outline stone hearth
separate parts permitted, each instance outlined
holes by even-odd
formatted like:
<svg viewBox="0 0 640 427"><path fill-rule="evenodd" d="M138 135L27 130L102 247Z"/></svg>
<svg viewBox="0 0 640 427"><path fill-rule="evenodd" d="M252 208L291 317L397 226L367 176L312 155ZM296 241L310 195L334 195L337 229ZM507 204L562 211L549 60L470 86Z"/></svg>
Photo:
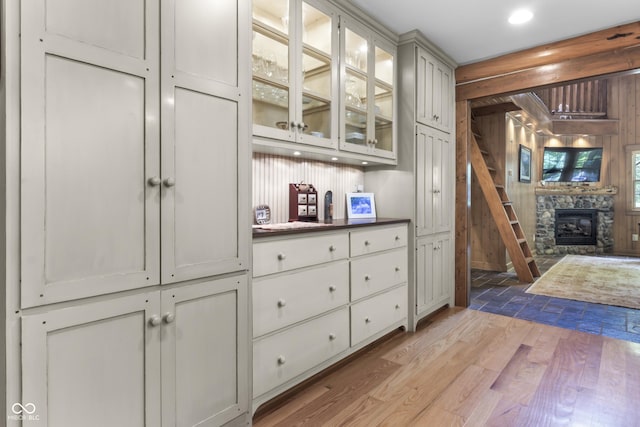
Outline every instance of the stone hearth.
<svg viewBox="0 0 640 427"><path fill-rule="evenodd" d="M537 194L536 199L536 207L537 219L535 249L538 254L554 255L571 254L600 254L613 252L613 235L614 203L613 196L598 194L581 195L567 194L543 195ZM555 226L555 209L597 209L597 245L556 245L554 230Z"/></svg>

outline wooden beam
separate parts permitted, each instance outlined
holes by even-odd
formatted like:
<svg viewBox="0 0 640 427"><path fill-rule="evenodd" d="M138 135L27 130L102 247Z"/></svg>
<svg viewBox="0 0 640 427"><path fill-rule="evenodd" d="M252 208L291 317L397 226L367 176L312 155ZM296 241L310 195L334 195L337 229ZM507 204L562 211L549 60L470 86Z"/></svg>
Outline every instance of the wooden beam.
<svg viewBox="0 0 640 427"><path fill-rule="evenodd" d="M470 151L469 147L471 119L470 114L470 106L468 101L458 101L456 105L456 174L455 207L455 305L465 307L469 305L470 297L471 275L470 271L471 251L470 224L470 212L471 180Z"/></svg>
<svg viewBox="0 0 640 427"><path fill-rule="evenodd" d="M561 62L571 59L621 49L639 44L640 28L640 21L557 42L520 51L484 61L458 67L455 73L457 83L465 83L485 78L508 74L528 69Z"/></svg>
<svg viewBox="0 0 640 427"><path fill-rule="evenodd" d="M512 111L516 111L522 109L512 102L496 104L473 108L474 116L482 116L496 114L503 114Z"/></svg>
<svg viewBox="0 0 640 427"><path fill-rule="evenodd" d="M618 135L619 131L619 121L617 120L598 119L590 120L581 120L572 119L568 120L552 120L552 133L560 135L579 135L583 134L599 136L600 135Z"/></svg>
<svg viewBox="0 0 640 427"><path fill-rule="evenodd" d="M516 72L465 84L458 84L456 88L456 100L468 100L509 93L528 91L536 87L553 85L575 80L608 74L633 70L640 68L640 45L634 47L607 52L603 52L593 55L570 59L551 65L540 66Z"/></svg>

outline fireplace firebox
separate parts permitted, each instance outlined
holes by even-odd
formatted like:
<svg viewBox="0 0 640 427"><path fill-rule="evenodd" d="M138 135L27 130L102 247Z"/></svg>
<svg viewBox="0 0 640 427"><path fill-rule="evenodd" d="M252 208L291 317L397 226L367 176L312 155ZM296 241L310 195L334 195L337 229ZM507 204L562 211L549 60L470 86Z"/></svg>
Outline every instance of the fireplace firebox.
<svg viewBox="0 0 640 427"><path fill-rule="evenodd" d="M597 245L597 209L555 209L555 235L556 245Z"/></svg>

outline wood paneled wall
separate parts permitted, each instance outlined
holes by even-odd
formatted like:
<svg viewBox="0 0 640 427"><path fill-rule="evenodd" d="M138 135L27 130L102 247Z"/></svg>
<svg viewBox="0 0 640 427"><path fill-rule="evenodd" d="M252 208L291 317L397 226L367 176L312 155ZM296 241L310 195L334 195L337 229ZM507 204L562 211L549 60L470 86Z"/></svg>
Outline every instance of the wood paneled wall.
<svg viewBox="0 0 640 427"><path fill-rule="evenodd" d="M609 117L620 119L620 134L607 137L603 142L605 148L604 152L610 151L610 159L607 172L611 185L618 187L618 193L614 198L614 253L622 255L631 255L640 256L640 242L633 242L630 237L634 233L640 233L640 212L633 212L629 210L632 198L630 183L630 175L625 162L630 161L624 148L629 145L640 144L640 74L611 78L609 88Z"/></svg>
<svg viewBox="0 0 640 427"><path fill-rule="evenodd" d="M289 184L302 182L314 185L318 193L318 206L319 218L324 219L324 196L326 191L331 190L333 194L334 215L336 219L345 217L345 193L355 191L357 185L364 185L364 172L362 167L340 164L331 164L314 160L300 159L254 152L252 160L253 185L252 198L253 209L256 205L265 204L270 206L272 218L272 223L288 222Z"/></svg>

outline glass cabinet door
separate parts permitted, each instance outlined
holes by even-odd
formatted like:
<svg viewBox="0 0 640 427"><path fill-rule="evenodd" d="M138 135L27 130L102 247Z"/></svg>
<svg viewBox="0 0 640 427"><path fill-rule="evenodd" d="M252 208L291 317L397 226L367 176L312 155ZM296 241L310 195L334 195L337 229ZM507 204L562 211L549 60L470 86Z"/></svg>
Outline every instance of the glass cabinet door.
<svg viewBox="0 0 640 427"><path fill-rule="evenodd" d="M342 101L344 106L341 110L341 149L365 154L394 159L396 155L394 132L394 101L395 51L374 38L371 32L361 28L347 20L342 20L344 31L341 42L342 56Z"/></svg>
<svg viewBox="0 0 640 427"><path fill-rule="evenodd" d="M343 95L344 111L343 115L344 127L344 142L360 147L366 151L372 138L367 129L368 117L368 66L369 60L368 56L369 44L368 39L346 27L344 41L344 70Z"/></svg>
<svg viewBox="0 0 640 427"><path fill-rule="evenodd" d="M292 89L289 73L290 57L289 53L290 35L290 6L288 0L253 0L253 9L252 70L253 76L253 118L254 128L259 129L268 136L288 139L290 118L290 101Z"/></svg>
<svg viewBox="0 0 640 427"><path fill-rule="evenodd" d="M375 50L375 77L374 100L375 127L374 142L374 149L386 152L394 152L393 123L394 110L393 97L394 58L392 54L376 45Z"/></svg>
<svg viewBox="0 0 640 427"><path fill-rule="evenodd" d="M333 101L337 93L337 16L321 2L294 0L253 0L253 114L254 134L271 138L329 146L337 139L337 115Z"/></svg>

